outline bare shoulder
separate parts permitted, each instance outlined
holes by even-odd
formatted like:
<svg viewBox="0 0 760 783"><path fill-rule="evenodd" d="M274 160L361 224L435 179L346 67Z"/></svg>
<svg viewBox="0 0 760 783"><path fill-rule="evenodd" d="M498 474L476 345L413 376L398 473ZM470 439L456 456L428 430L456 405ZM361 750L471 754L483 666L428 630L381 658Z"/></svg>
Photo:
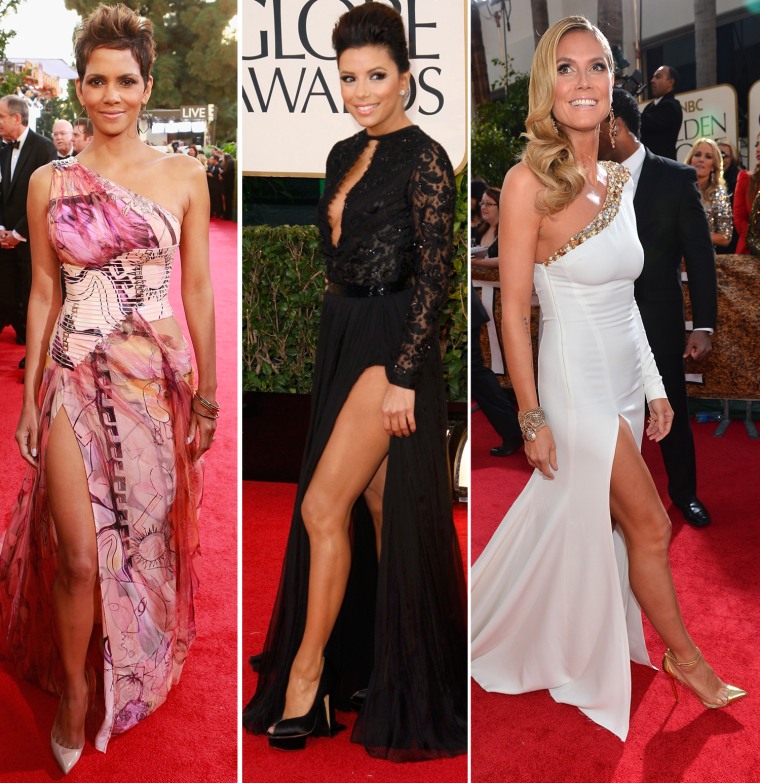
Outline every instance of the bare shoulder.
<svg viewBox="0 0 760 783"><path fill-rule="evenodd" d="M545 187L534 173L521 162L509 169L504 179L501 196L501 204L506 199L509 210L518 212L522 215L534 214L538 219L539 215L535 207L537 194Z"/></svg>
<svg viewBox="0 0 760 783"><path fill-rule="evenodd" d="M53 164L47 163L34 171L29 181L29 191L33 197L37 197L41 194L49 194L52 180Z"/></svg>
<svg viewBox="0 0 760 783"><path fill-rule="evenodd" d="M188 155L167 153L156 151L154 161L152 165L156 167L155 171L162 177L170 178L173 182L188 185L198 181L206 182L205 171L200 161Z"/></svg>

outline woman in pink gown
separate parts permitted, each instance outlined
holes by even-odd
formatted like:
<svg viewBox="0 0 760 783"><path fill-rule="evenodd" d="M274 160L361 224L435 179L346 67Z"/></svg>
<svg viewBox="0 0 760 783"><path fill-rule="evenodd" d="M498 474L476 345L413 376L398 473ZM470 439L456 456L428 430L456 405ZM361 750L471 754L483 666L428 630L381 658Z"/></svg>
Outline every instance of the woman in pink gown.
<svg viewBox="0 0 760 783"><path fill-rule="evenodd" d="M79 29L76 44L78 98L94 124L94 140L78 157L57 161L34 172L27 205L34 273L29 306L24 400L16 437L22 457L30 464L0 554L0 613L2 640L20 675L61 696L51 733L51 748L62 770L67 773L80 757L85 740L84 722L90 698L96 691L99 714L95 747L104 752L110 737L131 727L160 705L179 676L194 634L193 595L196 582L191 561L198 548L196 523L201 493L200 457L211 445L217 417L213 295L208 262L208 191L202 167L188 156L168 156L143 144L137 132L138 117L150 98L155 51L151 23L123 5L97 8ZM182 260L182 296L199 370L194 376L189 350L167 299L172 262L179 248ZM67 294L61 305L61 269Z"/></svg>

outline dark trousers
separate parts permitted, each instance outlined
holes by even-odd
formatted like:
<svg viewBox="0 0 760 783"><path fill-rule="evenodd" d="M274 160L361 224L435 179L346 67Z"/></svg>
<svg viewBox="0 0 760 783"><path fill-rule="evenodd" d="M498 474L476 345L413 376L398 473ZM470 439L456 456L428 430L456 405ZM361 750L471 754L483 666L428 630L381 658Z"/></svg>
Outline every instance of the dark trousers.
<svg viewBox="0 0 760 783"><path fill-rule="evenodd" d="M521 433L518 422L517 415L506 392L500 385L496 376L490 368L486 368L484 364L481 351L479 330L474 330L470 342L471 380L471 389L473 398L504 442L521 437Z"/></svg>
<svg viewBox="0 0 760 783"><path fill-rule="evenodd" d="M11 324L16 334L17 343L25 344L26 338L26 325L28 301L31 288L31 259L28 243L21 243L13 249L0 249L0 310L2 314L0 320Z"/></svg>
<svg viewBox="0 0 760 783"><path fill-rule="evenodd" d="M681 354L666 354L654 352L656 363L663 380L667 396L674 413L674 419L670 433L659 443L668 478L668 493L675 504L680 505L687 503L696 496L696 461L694 441L689 418L688 401L684 376L684 362Z"/></svg>

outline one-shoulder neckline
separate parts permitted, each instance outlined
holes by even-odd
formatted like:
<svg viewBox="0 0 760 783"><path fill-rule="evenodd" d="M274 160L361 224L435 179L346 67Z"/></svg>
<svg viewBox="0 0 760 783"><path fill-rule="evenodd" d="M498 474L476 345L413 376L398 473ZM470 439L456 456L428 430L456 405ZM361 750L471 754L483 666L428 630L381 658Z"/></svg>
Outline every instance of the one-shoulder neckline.
<svg viewBox="0 0 760 783"><path fill-rule="evenodd" d="M182 222L171 210L150 198L131 189L109 178L78 160L74 157L75 164L79 166L99 179L136 197L156 207L168 216L172 218L178 227L181 228Z"/></svg>
<svg viewBox="0 0 760 783"><path fill-rule="evenodd" d="M623 187L630 177L630 172L624 167L612 161L598 161L597 165L602 167L607 172L607 187L604 201L599 211L590 222L569 239L567 243L554 252L545 261L539 262L546 267L556 261L582 244L592 237L597 235L603 231L611 224L618 212L621 200Z"/></svg>

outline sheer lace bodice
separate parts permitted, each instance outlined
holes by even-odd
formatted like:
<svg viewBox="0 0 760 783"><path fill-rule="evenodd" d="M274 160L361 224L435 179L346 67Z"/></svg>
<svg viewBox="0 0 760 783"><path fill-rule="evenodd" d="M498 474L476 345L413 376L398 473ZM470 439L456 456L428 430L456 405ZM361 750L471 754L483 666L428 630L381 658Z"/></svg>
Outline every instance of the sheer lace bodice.
<svg viewBox="0 0 760 783"><path fill-rule="evenodd" d="M324 248L327 279L333 283L368 286L408 281L414 288L402 341L387 374L391 383L409 388L414 387L422 364L437 334L438 315L446 297L451 262L456 186L452 167L444 149L416 126L409 126L384 136L369 136L365 130L336 144L328 157L325 190L319 209L319 226ZM334 199L343 197L341 184L372 141L376 145L366 170L346 195L342 211L330 208ZM333 240L329 211L340 220L337 244Z"/></svg>

